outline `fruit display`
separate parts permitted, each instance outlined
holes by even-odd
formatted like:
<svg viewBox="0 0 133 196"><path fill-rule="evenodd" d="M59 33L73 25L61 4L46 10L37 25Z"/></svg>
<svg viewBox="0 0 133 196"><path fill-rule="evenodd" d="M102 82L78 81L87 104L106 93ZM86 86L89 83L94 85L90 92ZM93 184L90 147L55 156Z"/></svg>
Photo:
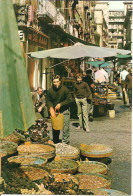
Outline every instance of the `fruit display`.
<svg viewBox="0 0 133 196"><path fill-rule="evenodd" d="M103 175L99 174L79 174L75 175L79 178L79 189L87 189L91 190L101 188L109 188L111 187L111 183L109 179Z"/></svg>
<svg viewBox="0 0 133 196"><path fill-rule="evenodd" d="M107 166L104 164L99 162L93 161L82 161L84 162L80 162L78 169L78 172L83 173L87 173L102 174L106 174L107 172Z"/></svg>
<svg viewBox="0 0 133 196"><path fill-rule="evenodd" d="M56 150L56 155L59 156L61 157L59 158L70 159L76 159L74 160L79 159L80 154L80 150L77 148L67 144L63 143L57 143L59 144L55 144Z"/></svg>
<svg viewBox="0 0 133 196"><path fill-rule="evenodd" d="M112 155L113 153L113 152L112 148L106 145L102 144L92 144L88 145L84 144L82 144L80 145L81 155L88 157L97 158L108 157Z"/></svg>
<svg viewBox="0 0 133 196"><path fill-rule="evenodd" d="M78 164L77 162L73 160L68 160L62 159L58 161L55 160L51 162L46 164L47 169L50 170L51 173L68 173L72 174L77 172L78 168Z"/></svg>

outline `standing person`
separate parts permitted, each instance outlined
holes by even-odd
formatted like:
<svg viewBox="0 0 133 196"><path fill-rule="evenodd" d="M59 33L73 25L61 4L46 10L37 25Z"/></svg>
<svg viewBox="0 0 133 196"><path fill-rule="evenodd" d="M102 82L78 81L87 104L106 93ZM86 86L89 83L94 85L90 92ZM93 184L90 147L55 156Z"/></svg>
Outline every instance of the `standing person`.
<svg viewBox="0 0 133 196"><path fill-rule="evenodd" d="M124 92L127 88L127 90L129 100L130 110L132 107L132 69L130 69L128 70L129 74L126 76L123 86L123 90Z"/></svg>
<svg viewBox="0 0 133 196"><path fill-rule="evenodd" d="M51 117L55 117L57 112L63 113L64 117L64 122L63 135L62 142L66 143L67 145L69 142L69 134L70 118L69 105L72 101L72 98L70 93L67 87L61 85L61 79L59 75L57 75L53 77L53 85L48 91L46 97L46 101L48 109L50 113ZM54 130L53 128L52 132L53 136L53 142L55 143L59 143L59 140L60 130Z"/></svg>
<svg viewBox="0 0 133 196"><path fill-rule="evenodd" d="M110 75L109 81L111 85L112 84L114 83L114 68L112 68Z"/></svg>
<svg viewBox="0 0 133 196"><path fill-rule="evenodd" d="M83 81L87 83L90 88L92 96L93 98L94 96L94 90L95 86L93 80L92 74L92 70L90 69L89 68L86 72L86 76L84 78L83 76ZM87 99L88 107L89 120L92 121L93 121L93 111L94 105L93 107L92 99Z"/></svg>
<svg viewBox="0 0 133 196"><path fill-rule="evenodd" d="M122 89L123 96L123 100L124 104L126 104L125 95L125 90L123 91L124 86L124 82L126 77L129 73L126 69L126 67L124 67L122 71L121 73L120 71L120 81Z"/></svg>
<svg viewBox="0 0 133 196"><path fill-rule="evenodd" d="M46 118L48 117L48 113L46 105L45 97L43 93L43 89L40 87L38 87L36 92L33 92L31 93L34 107L35 108L35 112L38 119L44 117L42 118Z"/></svg>
<svg viewBox="0 0 133 196"><path fill-rule="evenodd" d="M91 92L89 87L87 83L82 81L82 74L77 74L77 81L74 85L74 89L75 99L77 105L78 111L79 125L81 125L77 128L83 128L83 124L84 126L84 127L86 131L86 132L90 132L89 125L88 116L87 103L87 99L88 99L90 95L91 97Z"/></svg>

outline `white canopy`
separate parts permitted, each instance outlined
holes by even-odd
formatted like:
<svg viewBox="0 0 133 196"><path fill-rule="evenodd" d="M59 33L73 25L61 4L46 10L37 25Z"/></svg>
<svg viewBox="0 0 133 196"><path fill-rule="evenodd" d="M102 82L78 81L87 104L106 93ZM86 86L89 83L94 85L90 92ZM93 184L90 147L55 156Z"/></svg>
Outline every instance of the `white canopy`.
<svg viewBox="0 0 133 196"><path fill-rule="evenodd" d="M99 58L108 57L116 56L118 54L128 54L132 52L128 50L117 49L109 48L94 46L85 45L80 43L77 43L72 46L63 47L40 51L28 53L31 57L38 58L44 58L49 57L53 58L70 59L75 59L85 57L91 57L96 58L101 57Z"/></svg>

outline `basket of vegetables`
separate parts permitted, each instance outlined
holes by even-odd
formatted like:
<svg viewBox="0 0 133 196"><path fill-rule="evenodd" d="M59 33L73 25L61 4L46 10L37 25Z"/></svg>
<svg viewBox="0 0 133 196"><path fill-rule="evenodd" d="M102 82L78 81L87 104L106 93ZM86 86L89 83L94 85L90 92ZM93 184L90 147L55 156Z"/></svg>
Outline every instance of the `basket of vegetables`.
<svg viewBox="0 0 133 196"><path fill-rule="evenodd" d="M78 168L78 163L76 161L72 160L69 160L61 159L59 160L55 160L51 162L46 164L46 168L51 172L49 173L68 173L73 174L77 172Z"/></svg>

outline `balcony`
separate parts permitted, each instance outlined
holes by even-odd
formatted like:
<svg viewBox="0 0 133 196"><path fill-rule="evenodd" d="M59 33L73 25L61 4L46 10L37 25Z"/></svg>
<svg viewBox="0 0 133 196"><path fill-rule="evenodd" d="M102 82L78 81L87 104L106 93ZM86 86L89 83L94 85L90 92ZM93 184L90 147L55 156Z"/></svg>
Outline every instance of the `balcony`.
<svg viewBox="0 0 133 196"><path fill-rule="evenodd" d="M57 17L57 11L55 6L52 2L48 1L46 1L38 0L38 12L37 10L38 15L38 19L42 21L44 21L48 23L53 23L55 18Z"/></svg>

